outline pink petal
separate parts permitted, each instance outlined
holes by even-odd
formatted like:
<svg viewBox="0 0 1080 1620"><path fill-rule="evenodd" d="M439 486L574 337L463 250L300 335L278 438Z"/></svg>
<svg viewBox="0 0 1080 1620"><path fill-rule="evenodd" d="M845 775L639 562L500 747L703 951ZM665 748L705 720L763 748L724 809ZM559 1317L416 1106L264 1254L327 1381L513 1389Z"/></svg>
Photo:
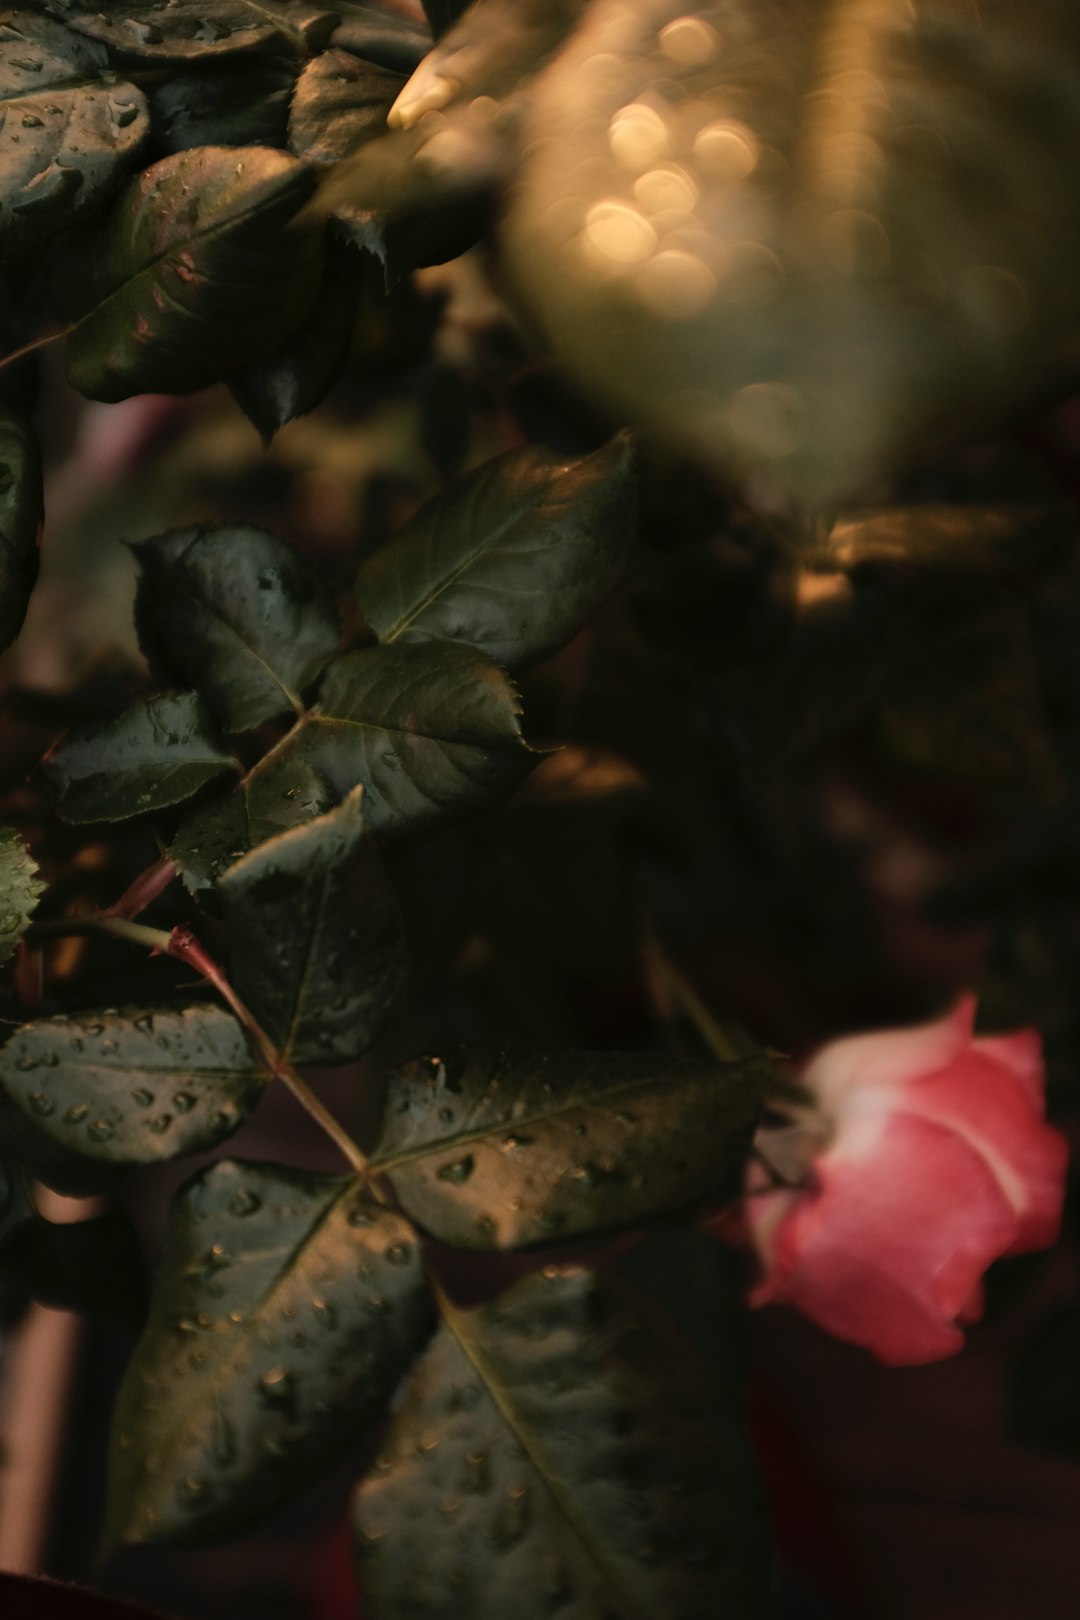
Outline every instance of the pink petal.
<svg viewBox="0 0 1080 1620"><path fill-rule="evenodd" d="M973 1050L1010 1069L1023 1086L1033 1107L1041 1119L1045 1112L1045 1078L1041 1038L1035 1030L1027 1030L1011 1034L978 1038L972 1044Z"/></svg>
<svg viewBox="0 0 1080 1620"><path fill-rule="evenodd" d="M1015 1241L1019 1222L982 1157L949 1131L920 1118L900 1114L860 1122L819 1161L820 1188L805 1194L774 1238L772 1268L750 1302L783 1301L793 1303L830 1332L868 1348L890 1365L933 1361L957 1352L963 1343L955 1318L972 1305L982 1271Z"/></svg>
<svg viewBox="0 0 1080 1620"><path fill-rule="evenodd" d="M843 1038L826 1045L815 1055L801 1075L802 1083L815 1093L827 1112L840 1112L854 1088L864 1095L867 1089L893 1090L920 1076L943 1068L969 1048L975 1009L975 998L966 995L948 1015L928 1025Z"/></svg>
<svg viewBox="0 0 1080 1620"><path fill-rule="evenodd" d="M946 1069L910 1084L897 1103L898 1110L953 1131L980 1155L1018 1217L1019 1230L1009 1253L1051 1246L1060 1233L1068 1148L1060 1133L1042 1122L1041 1095L1038 1110L1033 1109L1028 1083L986 1051L987 1044L996 1047L1002 1043L978 1043Z"/></svg>

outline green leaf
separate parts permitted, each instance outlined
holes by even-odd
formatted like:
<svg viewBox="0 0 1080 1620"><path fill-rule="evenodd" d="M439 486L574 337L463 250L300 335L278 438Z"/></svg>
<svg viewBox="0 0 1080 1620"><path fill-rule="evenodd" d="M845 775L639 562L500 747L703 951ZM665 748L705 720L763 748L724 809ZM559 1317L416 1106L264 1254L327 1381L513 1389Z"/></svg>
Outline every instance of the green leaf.
<svg viewBox="0 0 1080 1620"><path fill-rule="evenodd" d="M289 828L299 826L330 808L334 798L325 783L302 760L279 760L239 784L232 793L199 807L181 826L169 850L170 857L178 863L184 883L193 894L203 900L222 873L246 852Z"/></svg>
<svg viewBox="0 0 1080 1620"><path fill-rule="evenodd" d="M191 1542L237 1536L291 1498L352 1446L365 1425L379 1416L403 1370L427 1336L431 1311L414 1232L403 1218L366 1200L358 1183L270 1165L222 1162L201 1173L182 1190L174 1204L146 1332L138 1346L118 1397L111 1456L108 1539L112 1544L163 1540Z"/></svg>
<svg viewBox="0 0 1080 1620"><path fill-rule="evenodd" d="M226 871L218 882L218 895L230 938L231 981L283 1057L300 1062L332 1063L353 1061L373 1044L393 1008L405 977L404 943L396 904L362 815L362 789L357 788L335 810L259 845Z"/></svg>
<svg viewBox="0 0 1080 1620"><path fill-rule="evenodd" d="M340 632L334 598L320 575L288 542L249 524L179 529L134 545L141 572L136 601L136 620L143 649L169 680L196 688L226 731L245 732L290 709L303 712L302 692L314 681L336 649Z"/></svg>
<svg viewBox="0 0 1080 1620"><path fill-rule="evenodd" d="M28 1152L29 1168L50 1186L77 1195L111 1183L118 1172L208 1150L229 1137L251 1113L262 1093L265 1077L257 1070L241 1028L231 1014L211 1003L181 1009L172 1007L81 1013L37 1021L21 1026L0 1050L0 1089L27 1118L42 1141L85 1162L69 1167L63 1157L50 1164Z"/></svg>
<svg viewBox="0 0 1080 1620"><path fill-rule="evenodd" d="M102 1216L68 1223L54 1223L36 1216L21 1223L0 1247L0 1279L53 1309L74 1311L103 1325L134 1337L139 1332L146 1315L146 1283L142 1252L128 1215L114 1207Z"/></svg>
<svg viewBox="0 0 1080 1620"><path fill-rule="evenodd" d="M141 90L108 72L105 54L47 18L23 9L0 11L0 237L5 262L32 246L47 242L54 233L97 211L126 169L132 167L150 131L146 102Z"/></svg>
<svg viewBox="0 0 1080 1620"><path fill-rule="evenodd" d="M47 8L56 12L69 27L126 55L161 63L200 61L254 50L287 47L300 51L321 48L337 23L333 12L285 0L170 0L164 5L156 0L48 0Z"/></svg>
<svg viewBox="0 0 1080 1620"><path fill-rule="evenodd" d="M38 876L38 869L23 840L14 828L0 826L0 964L5 963L13 956L19 940L26 931L45 885Z"/></svg>
<svg viewBox="0 0 1080 1620"><path fill-rule="evenodd" d="M345 364L356 319L358 298L357 255L347 243L332 245L322 292L310 317L281 348L243 372L229 379L229 389L238 404L268 446L281 427L318 407Z"/></svg>
<svg viewBox="0 0 1080 1620"><path fill-rule="evenodd" d="M166 151L177 152L200 146L260 146L285 148L289 105L297 77L296 64L274 57L250 56L239 59L201 61L196 65L173 74L162 83L149 86L148 93L154 137Z"/></svg>
<svg viewBox="0 0 1080 1620"><path fill-rule="evenodd" d="M568 641L613 589L623 565L633 525L633 466L630 442L623 436L593 454L570 463L536 447L509 453L476 469L422 508L397 537L374 554L361 571L355 587L361 609L382 643L440 638L470 645L511 668L537 661Z"/></svg>
<svg viewBox="0 0 1080 1620"><path fill-rule="evenodd" d="M145 390L188 394L263 358L302 324L317 298L323 270L324 238L318 227L289 225L314 188L314 173L285 154L265 148L203 147L166 156L125 189L100 227L84 234L66 256L59 292L75 325L67 344L68 376L74 386L89 397L114 402Z"/></svg>
<svg viewBox="0 0 1080 1620"><path fill-rule="evenodd" d="M182 802L208 782L239 765L215 736L210 719L196 693L185 692L142 699L118 716L63 738L48 757L45 766L60 815L69 822L117 821Z"/></svg>
<svg viewBox="0 0 1080 1620"><path fill-rule="evenodd" d="M373 1470L358 1489L354 1508L365 1605L373 1620L446 1616L451 1609L474 1620L540 1620L556 1612L566 1620L704 1620L759 1620L768 1610L763 1506L742 1418L740 1389L647 1298L611 1278L551 1267L526 1279L493 1304L468 1312L444 1303L444 1322L421 1362Z"/></svg>
<svg viewBox="0 0 1080 1620"><path fill-rule="evenodd" d="M355 56L342 49L330 49L308 63L300 75L289 114L289 147L297 156L322 168L350 157L369 141L386 133L386 115L405 82L403 76Z"/></svg>
<svg viewBox="0 0 1080 1620"><path fill-rule="evenodd" d="M30 425L22 415L12 410L0 408L0 651L10 645L21 629L38 570L38 543L43 517L43 489L40 453Z"/></svg>
<svg viewBox="0 0 1080 1620"><path fill-rule="evenodd" d="M311 765L341 797L357 784L365 786L365 818L378 831L412 830L454 819L504 800L538 759L521 736L519 696L505 672L481 654L450 642L401 645L352 652L328 666L316 708L297 726L290 753Z"/></svg>
<svg viewBox="0 0 1080 1620"><path fill-rule="evenodd" d="M891 472L919 440L985 415L1027 383L1036 356L1049 368L1058 337L1076 328L1080 297L1072 267L1080 250L1080 212L1072 153L1080 139L1080 12L1058 0L976 9L930 0L915 12L848 1L792 0L780 13L753 0L653 0L645 7L615 0L589 9L582 28L535 87L526 133L527 159L507 222L506 247L515 282L569 366L609 406L662 432L713 471L753 478L765 498L827 506Z"/></svg>
<svg viewBox="0 0 1080 1620"><path fill-rule="evenodd" d="M763 1055L727 1065L646 1053L492 1051L413 1060L388 1078L382 1133L372 1158L372 1171L386 1176L406 1214L441 1240L465 1249L513 1248L640 1222L707 1197L735 1196L771 1067Z"/></svg>

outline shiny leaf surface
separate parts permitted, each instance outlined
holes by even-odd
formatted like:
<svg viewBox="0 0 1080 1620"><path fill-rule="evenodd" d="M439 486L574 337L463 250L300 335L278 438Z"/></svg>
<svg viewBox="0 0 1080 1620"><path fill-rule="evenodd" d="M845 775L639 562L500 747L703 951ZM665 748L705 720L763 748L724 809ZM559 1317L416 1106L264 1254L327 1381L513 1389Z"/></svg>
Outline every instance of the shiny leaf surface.
<svg viewBox="0 0 1080 1620"><path fill-rule="evenodd" d="M763 1509L741 1417L739 1387L711 1358L682 1336L652 1301L619 1282L579 1270L545 1269L479 1311L445 1308L443 1324L421 1362L373 1471L359 1488L354 1509L365 1599L374 1620L448 1615L451 1602L474 1620L539 1620L555 1612L569 1620L646 1620L662 1615L667 1620L755 1620L766 1613Z"/></svg>
<svg viewBox="0 0 1080 1620"><path fill-rule="evenodd" d="M127 187L100 226L83 235L60 273L60 294L74 323L67 345L68 376L75 387L91 398L114 401L145 391L188 394L272 353L304 320L318 295L323 265L324 242L317 226L286 228L314 187L314 175L288 155L265 148L201 147L171 155L154 164Z"/></svg>
<svg viewBox="0 0 1080 1620"><path fill-rule="evenodd" d="M23 840L14 828L0 826L0 964L9 961L28 926L45 886L38 876L38 869Z"/></svg>
<svg viewBox="0 0 1080 1620"><path fill-rule="evenodd" d="M606 402L665 433L713 470L732 471L811 505L827 505L891 471L917 440L960 408L985 412L996 394L1025 383L1036 351L1075 326L1080 304L1071 267L1080 247L1075 171L1064 157L1080 141L1080 14L1063 0L971 7L933 0L897 7L848 0L682 4L682 0L602 0L536 88L530 109L528 157L506 234L514 275L566 361Z"/></svg>
<svg viewBox="0 0 1080 1620"><path fill-rule="evenodd" d="M225 1161L201 1173L182 1190L174 1204L147 1328L121 1387L115 1418L110 1473L108 1538L112 1543L233 1537L288 1500L352 1446L366 1424L379 1416L404 1368L426 1338L431 1312L414 1232L402 1217L366 1201L355 1182L278 1167Z"/></svg>
<svg viewBox="0 0 1080 1620"><path fill-rule="evenodd" d="M211 780L239 766L216 737L209 717L197 694L184 692L142 699L118 716L66 736L49 755L45 767L60 815L72 822L120 820L182 802Z"/></svg>
<svg viewBox="0 0 1080 1620"><path fill-rule="evenodd" d="M365 787L364 814L371 828L383 831L411 830L455 818L503 800L523 778L537 757L521 737L517 691L503 671L480 653L451 643L430 643L360 650L331 663L320 690L318 708L297 727L291 755L306 761L342 796L358 783Z"/></svg>
<svg viewBox="0 0 1080 1620"><path fill-rule="evenodd" d="M217 893L230 937L231 979L239 995L284 1056L298 1062L334 1063L354 1060L373 1044L391 1011L405 979L404 948L398 911L372 839L364 827L362 790L356 789L334 810L259 845L220 876Z"/></svg>
<svg viewBox="0 0 1080 1620"><path fill-rule="evenodd" d="M183 880L190 891L202 900L224 871L248 851L292 827L300 826L331 807L333 796L324 782L300 760L281 760L239 784L230 794L201 806L182 824L168 852L180 867Z"/></svg>
<svg viewBox="0 0 1080 1620"><path fill-rule="evenodd" d="M423 507L397 537L374 554L361 571L355 588L361 609L382 643L440 638L471 645L509 668L534 662L567 642L612 590L622 568L633 526L632 454L628 439L620 438L594 454L570 463L534 446L484 464Z"/></svg>
<svg viewBox="0 0 1080 1620"><path fill-rule="evenodd" d="M169 0L165 6L157 0L92 0L46 0L49 7L71 28L124 54L160 63L181 63L209 59L269 47L318 48L335 26L334 14L287 0Z"/></svg>
<svg viewBox="0 0 1080 1620"><path fill-rule="evenodd" d="M230 1136L256 1106L265 1079L257 1070L242 1030L231 1014L212 1003L198 1006L80 1013L36 1021L20 1027L0 1050L0 1086L40 1135L65 1155L73 1154L94 1163L76 1167L29 1160L37 1175L58 1190L79 1195L91 1184L107 1185L118 1171L206 1151Z"/></svg>
<svg viewBox="0 0 1080 1620"><path fill-rule="evenodd" d="M562 1052L551 1054L494 1050L414 1060L388 1078L382 1133L372 1158L373 1168L387 1176L401 1205L416 1222L443 1241L471 1249L512 1248L639 1222L706 1197L734 1196L761 1105L770 1066L764 1057L726 1065L643 1053Z"/></svg>
<svg viewBox="0 0 1080 1620"><path fill-rule="evenodd" d="M339 49L331 49L310 61L302 72L292 101L289 119L289 147L297 156L324 168L352 155L367 142L385 133L387 113L405 82L401 75Z"/></svg>
<svg viewBox="0 0 1080 1620"><path fill-rule="evenodd" d="M302 711L302 691L311 684L336 649L340 631L334 599L319 573L285 540L247 524L181 529L136 544L141 573L136 602L136 620L143 649L169 680L196 688L225 730L242 733L288 710Z"/></svg>
<svg viewBox="0 0 1080 1620"><path fill-rule="evenodd" d="M170 153L201 146L230 146L251 145L285 148L289 105L297 77L296 64L275 57L247 56L241 59L203 61L147 88L155 139Z"/></svg>

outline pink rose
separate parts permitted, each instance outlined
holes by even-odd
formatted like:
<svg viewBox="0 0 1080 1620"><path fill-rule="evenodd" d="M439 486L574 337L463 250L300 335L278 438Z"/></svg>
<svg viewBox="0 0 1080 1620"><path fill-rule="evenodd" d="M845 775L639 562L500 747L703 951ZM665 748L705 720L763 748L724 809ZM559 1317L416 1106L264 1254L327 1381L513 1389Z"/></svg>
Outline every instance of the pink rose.
<svg viewBox="0 0 1080 1620"><path fill-rule="evenodd" d="M956 1353L964 1343L959 1323L977 1320L983 1308L981 1276L993 1259L1051 1245L1060 1231L1067 1149L1063 1136L1044 1122L1045 1077L1038 1033L973 1039L975 999L969 995L944 1020L917 1028L841 1039L822 1048L800 1077L820 1110L796 1128L811 1163L803 1186L772 1188L759 1164L751 1165L745 1216L764 1271L750 1303L790 1302L834 1335L864 1346L891 1365L929 1362Z"/></svg>

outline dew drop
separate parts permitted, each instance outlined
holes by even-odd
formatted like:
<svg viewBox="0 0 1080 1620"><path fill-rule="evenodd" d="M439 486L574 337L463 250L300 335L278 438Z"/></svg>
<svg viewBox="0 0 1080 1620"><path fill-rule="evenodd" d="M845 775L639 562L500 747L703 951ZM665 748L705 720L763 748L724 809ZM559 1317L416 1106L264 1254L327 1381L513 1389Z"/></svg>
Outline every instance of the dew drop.
<svg viewBox="0 0 1080 1620"><path fill-rule="evenodd" d="M229 1210L233 1215L243 1218L251 1215L261 1208L261 1199L248 1188L239 1188L234 1193L229 1202Z"/></svg>
<svg viewBox="0 0 1080 1620"><path fill-rule="evenodd" d="M55 1111L55 1100L47 1093L40 1091L35 1091L29 1095L28 1102L32 1111L41 1117L48 1117Z"/></svg>
<svg viewBox="0 0 1080 1620"><path fill-rule="evenodd" d="M447 1163L437 1170L437 1179L456 1185L461 1185L468 1181L473 1172L474 1166L474 1157L467 1154L464 1158Z"/></svg>
<svg viewBox="0 0 1080 1620"><path fill-rule="evenodd" d="M188 1113L196 1104L196 1099L194 1095L189 1092L179 1091L173 1095L173 1104L178 1113Z"/></svg>
<svg viewBox="0 0 1080 1620"><path fill-rule="evenodd" d="M156 1134L164 1134L170 1127L172 1123L172 1116L166 1112L157 1116L150 1121L150 1129Z"/></svg>
<svg viewBox="0 0 1080 1620"><path fill-rule="evenodd" d="M131 1095L134 1102L141 1108L147 1108L153 1105L154 1099L154 1094L145 1088L139 1087L132 1091Z"/></svg>
<svg viewBox="0 0 1080 1620"><path fill-rule="evenodd" d="M103 1118L96 1121L88 1127L88 1134L92 1140L99 1142L107 1141L115 1135L115 1129L112 1123Z"/></svg>
<svg viewBox="0 0 1080 1620"><path fill-rule="evenodd" d="M85 1103L77 1103L68 1108L64 1116L65 1122L72 1124L80 1123L86 1117L89 1112L89 1104Z"/></svg>

